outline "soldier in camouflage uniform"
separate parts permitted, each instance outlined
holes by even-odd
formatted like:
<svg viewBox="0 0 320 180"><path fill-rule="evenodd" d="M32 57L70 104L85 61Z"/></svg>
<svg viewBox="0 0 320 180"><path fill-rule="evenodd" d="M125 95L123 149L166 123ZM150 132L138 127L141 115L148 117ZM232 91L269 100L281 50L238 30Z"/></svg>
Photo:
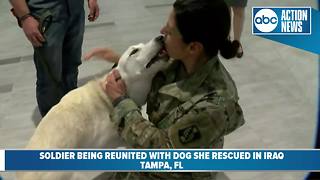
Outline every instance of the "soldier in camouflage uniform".
<svg viewBox="0 0 320 180"><path fill-rule="evenodd" d="M147 112L149 120L144 119L141 114L140 109L131 99L127 98L124 82L119 78L119 73L115 71L107 77L106 92L113 101L115 107L112 116L112 120L119 128L120 134L128 144L135 148L223 148L223 137L232 132L244 123L243 113L238 103L238 96L236 86L230 75L224 67L217 56L218 52L225 58L231 58L235 56L237 50L228 38L230 27L230 16L228 8L223 0L176 0L174 7L165 26L161 31L165 38L165 46L169 56L175 59L166 70L158 73L153 81L152 88L147 99ZM197 173L188 173L138 172L124 173L114 173L111 179L214 179L210 172ZM211 23L214 18L215 24Z"/></svg>

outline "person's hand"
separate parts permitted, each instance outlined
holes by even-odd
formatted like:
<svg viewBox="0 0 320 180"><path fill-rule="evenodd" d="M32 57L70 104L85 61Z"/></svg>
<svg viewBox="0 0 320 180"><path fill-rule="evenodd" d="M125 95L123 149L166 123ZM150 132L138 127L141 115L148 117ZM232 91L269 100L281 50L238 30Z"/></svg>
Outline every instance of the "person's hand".
<svg viewBox="0 0 320 180"><path fill-rule="evenodd" d="M88 16L88 20L91 22L95 21L99 16L99 6L97 2L97 0L88 0L89 11L90 11Z"/></svg>
<svg viewBox="0 0 320 180"><path fill-rule="evenodd" d="M114 69L107 77L103 84L104 85L104 89L105 93L109 96L112 102L113 102L118 98L126 95L126 86L119 73L118 70Z"/></svg>
<svg viewBox="0 0 320 180"><path fill-rule="evenodd" d="M120 57L120 56L111 49L109 48L96 48L92 50L84 55L84 60L89 60L93 57L97 57L97 58L109 61L116 63L119 61Z"/></svg>
<svg viewBox="0 0 320 180"><path fill-rule="evenodd" d="M31 16L27 18L22 22L22 27L25 34L28 39L32 44L35 47L41 47L43 42L45 42L45 39L41 33L40 34L39 27L39 22L33 17Z"/></svg>

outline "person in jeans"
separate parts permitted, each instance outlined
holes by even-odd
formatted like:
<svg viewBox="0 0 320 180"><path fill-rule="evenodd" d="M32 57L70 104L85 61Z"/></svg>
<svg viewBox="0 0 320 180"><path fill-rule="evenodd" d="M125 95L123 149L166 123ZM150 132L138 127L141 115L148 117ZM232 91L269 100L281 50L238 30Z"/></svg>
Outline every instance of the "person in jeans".
<svg viewBox="0 0 320 180"><path fill-rule="evenodd" d="M10 0L14 13L17 17L18 21L26 36L33 46L34 50L34 62L36 69L37 80L36 85L36 96L39 109L42 116L45 116L48 111L56 104L57 104L64 95L71 90L77 88L78 67L81 63L81 55L85 21L84 4L84 0ZM88 0L88 5L91 12L88 17L89 21L95 21L99 15L99 8L97 0Z"/></svg>

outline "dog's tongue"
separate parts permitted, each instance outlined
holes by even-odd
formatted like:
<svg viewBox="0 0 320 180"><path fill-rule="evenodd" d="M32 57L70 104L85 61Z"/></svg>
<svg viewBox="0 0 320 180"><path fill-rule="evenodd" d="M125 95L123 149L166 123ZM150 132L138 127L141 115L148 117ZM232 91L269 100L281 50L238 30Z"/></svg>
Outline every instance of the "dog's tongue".
<svg viewBox="0 0 320 180"><path fill-rule="evenodd" d="M168 54L164 46L155 56L156 57L154 57L150 60L146 66L146 68L152 67L150 66L158 60L166 60L164 59L168 60L169 58Z"/></svg>
<svg viewBox="0 0 320 180"><path fill-rule="evenodd" d="M163 57L169 54L167 52L164 46L163 49L161 49L158 55L159 57Z"/></svg>

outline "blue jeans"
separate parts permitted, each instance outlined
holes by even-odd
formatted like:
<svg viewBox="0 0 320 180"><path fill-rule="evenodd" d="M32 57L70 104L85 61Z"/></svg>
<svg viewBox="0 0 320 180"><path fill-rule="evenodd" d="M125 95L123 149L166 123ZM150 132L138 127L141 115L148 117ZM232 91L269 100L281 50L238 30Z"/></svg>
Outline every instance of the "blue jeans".
<svg viewBox="0 0 320 180"><path fill-rule="evenodd" d="M56 104L57 104L64 95L71 90L77 88L78 67L81 63L81 57L84 28L84 11L82 11L78 14L74 15L69 15L68 18L58 19L54 20L45 33L46 42L39 48L34 48L34 61L37 72L36 92L36 96L39 109L42 116L45 116L48 111Z"/></svg>

